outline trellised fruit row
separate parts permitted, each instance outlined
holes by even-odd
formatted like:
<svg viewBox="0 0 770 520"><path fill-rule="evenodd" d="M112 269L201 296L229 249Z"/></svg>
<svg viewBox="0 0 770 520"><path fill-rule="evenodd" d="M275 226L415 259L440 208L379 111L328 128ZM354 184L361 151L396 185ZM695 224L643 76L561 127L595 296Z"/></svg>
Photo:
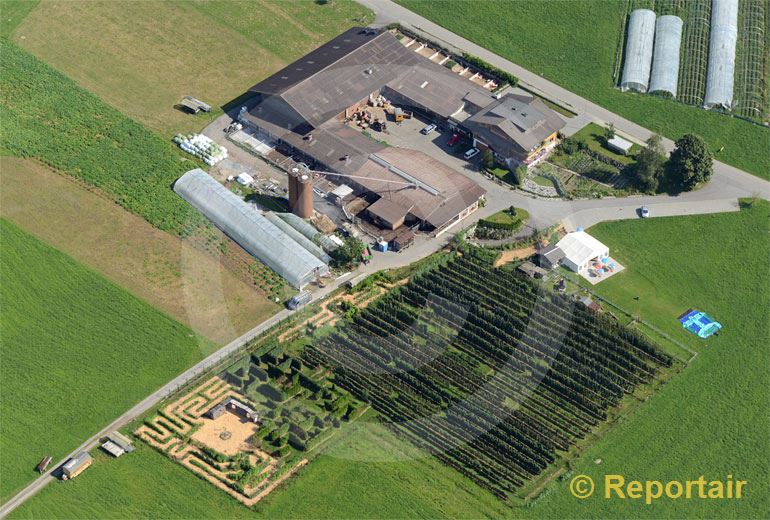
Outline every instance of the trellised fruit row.
<svg viewBox="0 0 770 520"><path fill-rule="evenodd" d="M397 429L414 442L503 498L554 462L556 458L608 417L608 412L639 385L651 382L661 366L671 366L672 359L638 334L590 312L564 296L547 291L512 272L495 269L481 251L475 249L443 265L423 273L355 315L334 333L306 347L302 357L311 366L324 365L334 369L337 383L370 404Z"/></svg>

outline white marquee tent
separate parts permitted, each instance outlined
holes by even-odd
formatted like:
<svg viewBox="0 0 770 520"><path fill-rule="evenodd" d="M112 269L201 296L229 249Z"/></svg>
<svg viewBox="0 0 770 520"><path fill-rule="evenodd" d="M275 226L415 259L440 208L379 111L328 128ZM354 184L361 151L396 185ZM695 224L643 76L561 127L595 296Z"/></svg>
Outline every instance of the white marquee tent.
<svg viewBox="0 0 770 520"><path fill-rule="evenodd" d="M588 269L592 259L609 257L609 248L583 231L575 231L568 234L557 243L557 247L563 251L565 256L561 263L569 269L578 272Z"/></svg>

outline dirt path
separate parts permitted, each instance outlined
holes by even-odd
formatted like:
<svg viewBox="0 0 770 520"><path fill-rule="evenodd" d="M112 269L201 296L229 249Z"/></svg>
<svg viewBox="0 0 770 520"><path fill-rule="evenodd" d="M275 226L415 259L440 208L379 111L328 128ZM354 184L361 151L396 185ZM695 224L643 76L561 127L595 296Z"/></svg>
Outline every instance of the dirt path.
<svg viewBox="0 0 770 520"><path fill-rule="evenodd" d="M516 260L528 257L534 255L536 252L535 246L528 246L528 247L519 249L511 250L507 250L503 252L499 258L495 261L494 266L498 267Z"/></svg>

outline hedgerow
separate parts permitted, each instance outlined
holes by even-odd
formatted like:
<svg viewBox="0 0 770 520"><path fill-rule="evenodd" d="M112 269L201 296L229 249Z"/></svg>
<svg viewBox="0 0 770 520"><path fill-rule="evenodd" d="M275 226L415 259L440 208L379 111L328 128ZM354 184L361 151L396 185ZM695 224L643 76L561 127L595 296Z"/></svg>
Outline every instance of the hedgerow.
<svg viewBox="0 0 770 520"><path fill-rule="evenodd" d="M181 235L189 233L204 223L203 218L172 191L172 182L197 164L181 156L170 144L80 87L76 83L9 41L0 39L0 118L4 126L0 139L0 149L21 157L32 157L104 191L123 207L143 217L155 227Z"/></svg>

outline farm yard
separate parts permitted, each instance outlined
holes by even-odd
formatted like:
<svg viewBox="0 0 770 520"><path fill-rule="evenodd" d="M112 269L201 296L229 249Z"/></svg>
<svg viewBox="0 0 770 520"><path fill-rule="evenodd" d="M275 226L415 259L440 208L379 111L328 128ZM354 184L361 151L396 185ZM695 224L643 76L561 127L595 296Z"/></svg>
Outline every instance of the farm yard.
<svg viewBox="0 0 770 520"><path fill-rule="evenodd" d="M6 220L0 220L3 242L0 252L3 281L0 292L3 311L2 330L2 363L0 367L3 383L2 399L0 403L0 447L3 453L13 453L14 457L4 457L0 496L4 501L19 487L35 478L34 467L43 456L51 455L57 460L150 392L213 350L214 345L67 256L34 238Z"/></svg>
<svg viewBox="0 0 770 520"><path fill-rule="evenodd" d="M267 299L262 292L255 291L253 282L243 279L217 261L223 254L218 250L211 254L198 250L179 238L152 227L148 222L118 206L108 198L57 172L30 159L0 157L0 215L52 246L69 255L203 336L219 344L225 344L278 310L278 306Z"/></svg>
<svg viewBox="0 0 770 520"><path fill-rule="evenodd" d="M489 0L482 4L469 0L454 0L450 2L426 2L419 0L396 0L399 4L550 80L655 132L675 140L687 132L701 135L715 153L717 159L766 179L770 178L770 156L756 143L767 142L770 130L746 121L654 96L626 93L615 88L614 74L628 3L615 0L559 0L544 2L537 0L521 0L511 3L501 0Z"/></svg>
<svg viewBox="0 0 770 520"><path fill-rule="evenodd" d="M653 385L675 362L641 336L598 318L558 295L539 294L536 286L511 273L492 269L492 259L475 249L459 258L453 258L442 267L425 272L357 314L334 333L305 347L301 358L311 367L333 367L336 383L369 402L400 433L501 498L512 498L516 490L557 461L557 452L566 452L612 415L610 411L642 386Z"/></svg>
<svg viewBox="0 0 770 520"><path fill-rule="evenodd" d="M188 115L173 107L185 95L192 95L217 108L239 96L251 86L289 62L356 23L367 24L369 19L367 11L351 1L337 0L324 5L308 0L285 2L258 0L243 2L219 1L143 2L79 1L55 2L43 0L12 33L12 40L128 116L167 138L178 132L198 131L221 112L215 109L211 114Z"/></svg>

